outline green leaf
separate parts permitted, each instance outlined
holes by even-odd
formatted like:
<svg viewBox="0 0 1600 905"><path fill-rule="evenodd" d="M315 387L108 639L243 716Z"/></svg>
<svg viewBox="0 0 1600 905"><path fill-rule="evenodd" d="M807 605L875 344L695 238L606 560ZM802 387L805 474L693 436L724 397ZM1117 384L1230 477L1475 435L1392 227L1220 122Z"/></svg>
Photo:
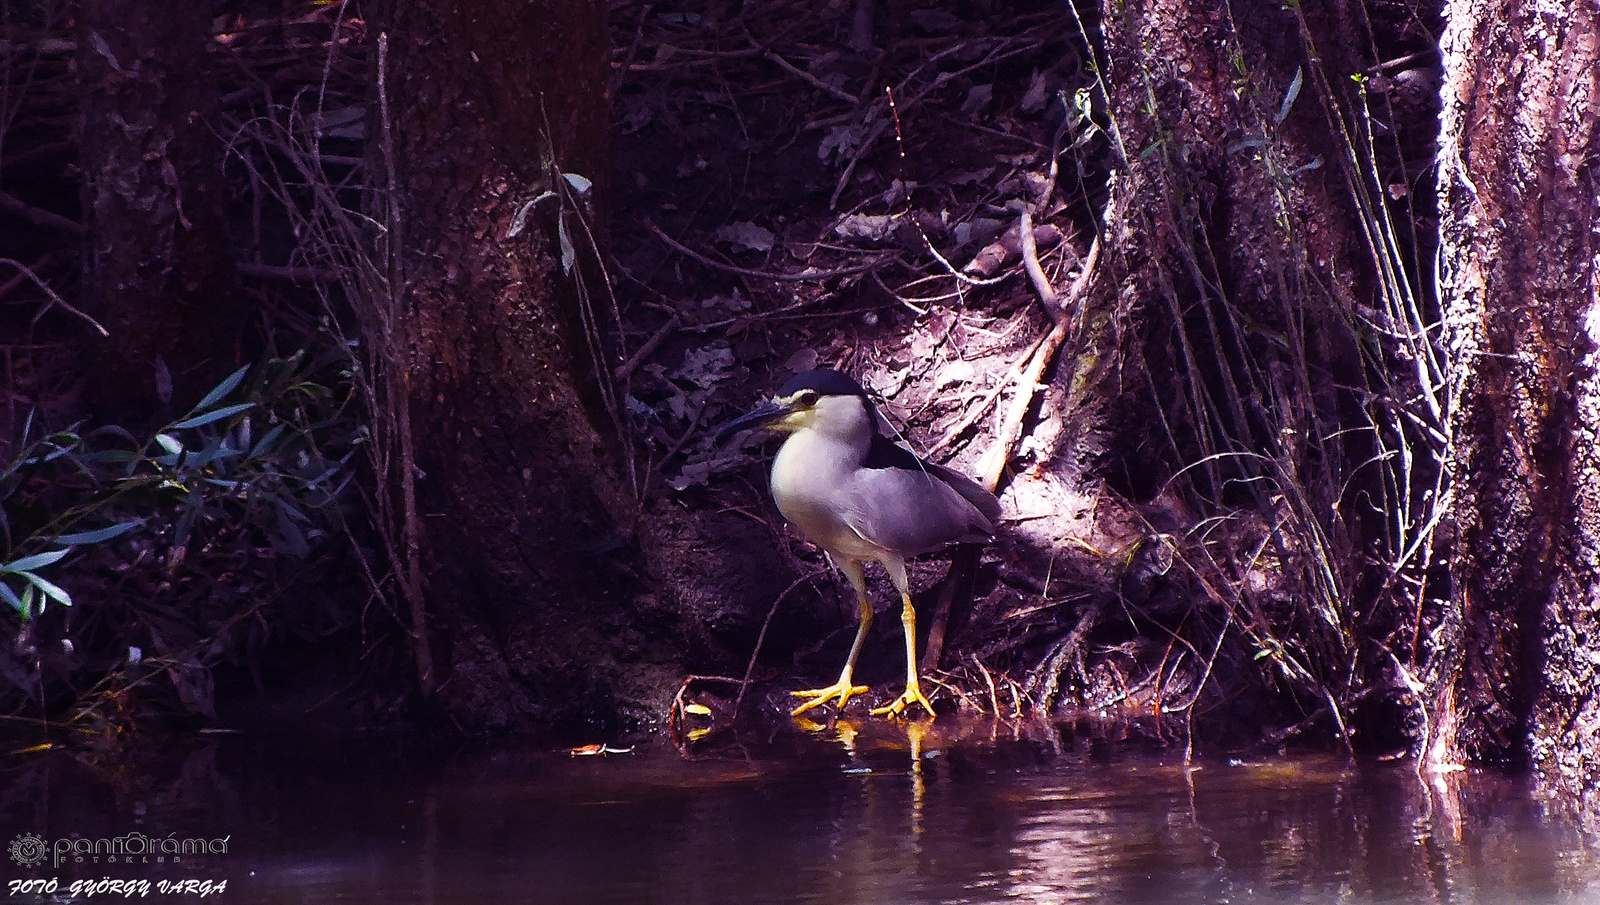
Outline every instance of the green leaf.
<svg viewBox="0 0 1600 905"><path fill-rule="evenodd" d="M238 403L221 408L181 421L170 426L172 430L187 429L197 427L227 418L254 407L256 403Z"/></svg>
<svg viewBox="0 0 1600 905"><path fill-rule="evenodd" d="M280 508L280 516L285 513L290 517L298 521L310 523L310 519L301 510L285 499L281 499L277 501Z"/></svg>
<svg viewBox="0 0 1600 905"><path fill-rule="evenodd" d="M506 236L508 240L517 237L525 229L527 217L536 205L547 199L557 197L553 191L546 191L533 200L525 203L515 216Z"/></svg>
<svg viewBox="0 0 1600 905"><path fill-rule="evenodd" d="M75 444L63 446L55 444L50 444L54 447L54 451L46 455L39 461L46 462L50 462L75 451L76 447Z"/></svg>
<svg viewBox="0 0 1600 905"><path fill-rule="evenodd" d="M208 467L222 460L239 455L237 451L224 446L223 438L217 438L200 449L191 451L183 458L182 465L189 470L197 470ZM175 456L170 463L163 457L160 462L167 465L176 466L177 462Z"/></svg>
<svg viewBox="0 0 1600 905"><path fill-rule="evenodd" d="M175 456L181 453L184 448L182 443L177 439L166 433L158 433L154 439L168 454Z"/></svg>
<svg viewBox="0 0 1600 905"><path fill-rule="evenodd" d="M287 511L292 508L285 504L280 504L277 513L277 528L283 543L273 545L297 557L306 557L309 553L310 549L303 532L294 522Z"/></svg>
<svg viewBox="0 0 1600 905"><path fill-rule="evenodd" d="M4 582L0 582L0 599L2 599L14 609L20 613L24 613L24 606L23 602L12 588ZM31 593L32 588L31 584L28 589Z"/></svg>
<svg viewBox="0 0 1600 905"><path fill-rule="evenodd" d="M248 366L244 366L231 374L210 391L194 408L193 412L204 412L235 389L242 380L248 370Z"/></svg>
<svg viewBox="0 0 1600 905"><path fill-rule="evenodd" d="M52 543L65 546L100 543L128 532L144 524L144 518L112 525L100 529L59 536Z"/></svg>
<svg viewBox="0 0 1600 905"><path fill-rule="evenodd" d="M1275 124L1281 124L1287 117L1301 89L1303 81L1303 68L1297 67L1296 72L1290 84L1285 96L1275 117Z"/></svg>
<svg viewBox="0 0 1600 905"><path fill-rule="evenodd" d="M567 218L564 213L557 218L558 232L558 239L560 248L561 264L564 274L570 275L576 259L576 251L570 236L567 224Z"/></svg>
<svg viewBox="0 0 1600 905"><path fill-rule="evenodd" d="M249 453L249 459L259 459L265 451L272 448L285 429L285 425L279 424L271 429L268 433L255 443Z"/></svg>
<svg viewBox="0 0 1600 905"><path fill-rule="evenodd" d="M34 585L48 597L68 606L72 605L71 597L64 589L31 572L20 573L22 577Z"/></svg>
<svg viewBox="0 0 1600 905"><path fill-rule="evenodd" d="M199 511L199 506L191 502L183 510L175 527L173 541L174 545L181 546L187 544L189 536Z"/></svg>
<svg viewBox="0 0 1600 905"><path fill-rule="evenodd" d="M86 462L97 464L106 464L111 465L126 464L142 458L136 451L112 449L87 454L83 457Z"/></svg>
<svg viewBox="0 0 1600 905"><path fill-rule="evenodd" d="M96 437L103 435L109 435L122 440L133 446L139 445L139 440L128 430L116 425L107 425L95 429L89 432L89 436Z"/></svg>
<svg viewBox="0 0 1600 905"><path fill-rule="evenodd" d="M1232 154L1236 154L1242 151L1255 149L1267 146L1270 143L1265 138L1257 135L1248 137L1227 147L1227 153Z"/></svg>
<svg viewBox="0 0 1600 905"><path fill-rule="evenodd" d="M593 185L592 181L580 175L572 173L562 173L561 175L576 192L580 195L587 194L591 189Z"/></svg>
<svg viewBox="0 0 1600 905"><path fill-rule="evenodd" d="M0 572L23 573L55 563L67 555L70 550L59 550L36 554L22 558L10 563L0 564Z"/></svg>

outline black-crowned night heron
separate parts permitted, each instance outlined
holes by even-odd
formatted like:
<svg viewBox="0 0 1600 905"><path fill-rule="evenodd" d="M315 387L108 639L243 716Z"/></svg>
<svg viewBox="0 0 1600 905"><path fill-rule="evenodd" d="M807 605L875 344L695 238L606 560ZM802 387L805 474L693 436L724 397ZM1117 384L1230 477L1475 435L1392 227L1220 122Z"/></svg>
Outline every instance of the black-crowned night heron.
<svg viewBox="0 0 1600 905"><path fill-rule="evenodd" d="M823 369L799 374L783 386L775 399L723 427L718 436L758 427L789 434L773 461L770 485L780 513L827 553L856 589L860 626L838 681L827 687L793 693L811 699L793 711L796 715L833 700L842 709L849 699L869 689L853 684L853 670L874 616L863 571L866 561L881 562L901 596L907 666L906 690L893 702L871 712L898 716L912 704L920 704L930 716L934 713L920 686L916 655L916 617L909 590L906 559L953 544L990 540L1001 510L995 497L971 480L943 466L924 461L880 432L878 412L860 384L838 371Z"/></svg>

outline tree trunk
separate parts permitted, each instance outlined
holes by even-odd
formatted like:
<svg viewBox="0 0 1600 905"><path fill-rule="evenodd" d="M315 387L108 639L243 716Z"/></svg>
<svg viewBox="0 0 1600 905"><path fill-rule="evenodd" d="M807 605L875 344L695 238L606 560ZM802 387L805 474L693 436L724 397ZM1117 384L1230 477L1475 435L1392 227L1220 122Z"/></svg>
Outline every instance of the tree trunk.
<svg viewBox="0 0 1600 905"><path fill-rule="evenodd" d="M1293 707L1320 709L1328 735L1349 739L1352 709L1385 699L1370 693L1385 668L1377 655L1401 626L1396 594L1384 584L1373 555L1396 556L1417 522L1385 520L1401 482L1388 470L1402 460L1384 449L1404 442L1399 420L1385 416L1383 398L1415 398L1415 392L1387 391L1384 364L1395 356L1356 325L1375 308L1396 322L1416 312L1403 251L1415 242L1393 233L1365 125L1363 85L1351 78L1374 68L1374 57L1425 41L1406 23L1370 23L1338 0L1217 4L1203 0L1119 0L1102 4L1109 137L1122 166L1112 177L1102 270L1075 343L1078 372L1059 379L1079 458L1093 464L1123 494L1147 505L1139 517L1175 526L1181 545L1199 517L1223 514L1228 533L1179 550L1212 605L1180 623L1197 650L1218 650L1211 678L1268 667L1273 675L1245 678L1252 688L1286 690ZM1388 149L1389 177L1402 187L1427 164Z"/></svg>
<svg viewBox="0 0 1600 905"><path fill-rule="evenodd" d="M599 324L584 315L574 282L584 269L563 270L563 254L594 260L575 210L572 174L597 181L604 176L608 125L606 35L602 5L592 0L392 0L385 23L387 103L393 121L378 141L395 167L396 228L402 233L404 350L429 636L438 655L434 695L447 718L469 732L517 729L592 735L657 693L623 665L652 657L655 631L629 607L638 591L630 530L636 507L619 463L597 428L609 416L578 387L603 385L608 365L590 355Z"/></svg>
<svg viewBox="0 0 1600 905"><path fill-rule="evenodd" d="M1600 95L1600 5L1485 2L1451 2L1442 46L1446 75L1438 178L1441 202L1441 272L1453 369L1454 579L1450 622L1454 655L1433 689L1440 732L1428 755L1434 762L1534 760L1547 775L1565 785L1590 791L1600 780L1600 702L1593 693L1600 676L1592 657L1600 629L1600 467L1594 435L1600 424L1600 395L1595 356L1600 346L1600 302L1596 279L1600 186L1596 97Z"/></svg>
<svg viewBox="0 0 1600 905"><path fill-rule="evenodd" d="M80 148L86 223L83 306L110 334L90 351L89 402L103 418L124 425L153 413L178 413L195 403L215 379L236 365L245 312L236 292L224 215L223 148L214 129L217 79L211 76L208 0L83 0L78 9L78 60L82 97Z"/></svg>

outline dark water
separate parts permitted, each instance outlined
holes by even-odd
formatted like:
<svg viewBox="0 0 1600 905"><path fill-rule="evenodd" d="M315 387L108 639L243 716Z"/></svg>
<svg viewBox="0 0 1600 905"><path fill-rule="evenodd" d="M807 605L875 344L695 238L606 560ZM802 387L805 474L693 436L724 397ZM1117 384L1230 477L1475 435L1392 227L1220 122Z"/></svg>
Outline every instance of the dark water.
<svg viewBox="0 0 1600 905"><path fill-rule="evenodd" d="M152 884L145 901L428 903L934 903L1600 903L1600 861L1578 830L1531 797L1522 782L1490 774L1458 773L1424 784L1405 764L1361 765L1334 758L1242 763L1216 758L1181 767L1181 750L1136 745L1077 729L945 725L912 739L902 724L878 722L792 740L749 755L686 759L664 742L630 754L588 757L511 750L439 759L389 743L351 746L228 738L195 744L137 764L86 764L60 753L13 755L0 775L0 844L35 833L50 855L26 870L1 852L9 901L115 900L110 893L70 896L73 881L144 880ZM147 840L225 840L226 851L159 857L54 854L135 832ZM188 893L156 885L189 880Z"/></svg>

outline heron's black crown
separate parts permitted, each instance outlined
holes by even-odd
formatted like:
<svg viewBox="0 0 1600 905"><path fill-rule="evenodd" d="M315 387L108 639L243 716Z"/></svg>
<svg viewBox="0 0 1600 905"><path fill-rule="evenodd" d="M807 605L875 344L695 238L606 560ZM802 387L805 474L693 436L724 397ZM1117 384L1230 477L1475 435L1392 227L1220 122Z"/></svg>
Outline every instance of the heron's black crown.
<svg viewBox="0 0 1600 905"><path fill-rule="evenodd" d="M867 399L867 393L859 383L844 373L830 369L817 369L798 374L783 385L778 394L780 398L787 398L803 390L809 389L825 396L842 396L853 395Z"/></svg>

